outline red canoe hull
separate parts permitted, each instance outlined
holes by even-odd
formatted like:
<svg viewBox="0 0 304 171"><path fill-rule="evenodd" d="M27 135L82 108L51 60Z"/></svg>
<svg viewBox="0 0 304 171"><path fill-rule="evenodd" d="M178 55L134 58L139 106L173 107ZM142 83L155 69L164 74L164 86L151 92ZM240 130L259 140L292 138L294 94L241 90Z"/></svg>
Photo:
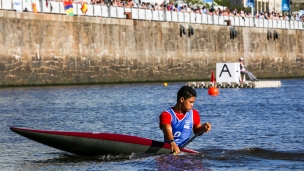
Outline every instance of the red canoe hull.
<svg viewBox="0 0 304 171"><path fill-rule="evenodd" d="M167 143L156 141L150 139L127 135L119 134L104 133L84 132L73 132L59 131L37 130L24 128L10 127L11 130L16 133L30 139L48 146L61 150L75 154L89 156L111 154L123 154L142 153L165 154L170 154L170 145ZM187 153L197 153L199 152L187 149L183 149L182 152Z"/></svg>

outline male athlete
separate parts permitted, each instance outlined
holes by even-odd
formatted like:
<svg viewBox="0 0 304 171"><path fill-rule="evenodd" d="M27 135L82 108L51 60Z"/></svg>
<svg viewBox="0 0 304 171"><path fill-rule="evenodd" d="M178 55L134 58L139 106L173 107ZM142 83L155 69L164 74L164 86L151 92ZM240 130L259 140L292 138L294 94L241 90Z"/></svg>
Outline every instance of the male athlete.
<svg viewBox="0 0 304 171"><path fill-rule="evenodd" d="M187 86L183 86L177 93L177 100L176 105L162 112L160 116L160 128L163 130L165 142L170 143L172 153L180 153L180 147L189 140L192 132L198 134L202 129L206 130L203 132L209 132L211 129L211 124L209 123L201 124L199 115L198 111L192 108L197 97L196 91L192 88ZM202 135L203 133L199 134Z"/></svg>

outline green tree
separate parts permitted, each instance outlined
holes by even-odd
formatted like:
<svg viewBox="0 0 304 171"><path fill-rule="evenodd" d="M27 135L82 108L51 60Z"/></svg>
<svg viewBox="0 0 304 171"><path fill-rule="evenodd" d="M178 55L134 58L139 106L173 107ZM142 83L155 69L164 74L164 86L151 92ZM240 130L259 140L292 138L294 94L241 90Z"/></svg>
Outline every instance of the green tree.
<svg viewBox="0 0 304 171"><path fill-rule="evenodd" d="M221 6L230 7L231 5L229 4L231 3L226 0L214 0L214 2Z"/></svg>

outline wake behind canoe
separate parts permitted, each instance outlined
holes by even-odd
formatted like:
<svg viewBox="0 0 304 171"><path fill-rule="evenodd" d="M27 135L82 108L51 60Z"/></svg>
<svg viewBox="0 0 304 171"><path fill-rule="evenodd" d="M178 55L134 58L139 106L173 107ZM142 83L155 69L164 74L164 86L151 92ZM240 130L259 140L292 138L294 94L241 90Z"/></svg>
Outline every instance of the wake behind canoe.
<svg viewBox="0 0 304 171"><path fill-rule="evenodd" d="M106 133L82 132L53 131L47 130L38 130L25 128L11 127L10 128L12 131L27 138L51 147L68 152L79 155L92 156L96 155L115 154L123 154L142 153L165 154L169 154L171 150L170 149L170 145L167 143L156 141L150 139L134 136L120 134ZM197 153L199 152L187 149L183 149L182 152L187 153Z"/></svg>

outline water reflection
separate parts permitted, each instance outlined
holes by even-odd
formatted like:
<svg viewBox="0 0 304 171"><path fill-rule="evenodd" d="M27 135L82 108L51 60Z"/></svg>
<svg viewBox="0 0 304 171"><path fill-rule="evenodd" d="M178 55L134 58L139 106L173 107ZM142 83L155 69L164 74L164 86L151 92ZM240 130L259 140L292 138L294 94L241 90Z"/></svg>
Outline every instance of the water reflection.
<svg viewBox="0 0 304 171"><path fill-rule="evenodd" d="M202 122L210 121L213 125L211 132L196 139L186 147L201 152L199 156L186 155L182 156L162 155L158 156L137 154L113 156L109 155L90 158L73 155L31 141L10 131L8 126L18 126L38 129L89 132L106 132L133 135L148 138L159 141L163 141L163 136L158 124L158 116L165 109L175 104L176 92L184 83L171 83L166 87L161 84L135 84L80 86L46 87L4 88L0 89L0 148L3 152L0 156L0 163L3 170L160 170L164 169L197 170L261 170L303 170L304 118L304 101L303 97L304 79L282 80L282 87L278 88L258 89L220 89L220 95L216 97L207 96L207 89L197 89L198 96L194 106L200 113Z"/></svg>

